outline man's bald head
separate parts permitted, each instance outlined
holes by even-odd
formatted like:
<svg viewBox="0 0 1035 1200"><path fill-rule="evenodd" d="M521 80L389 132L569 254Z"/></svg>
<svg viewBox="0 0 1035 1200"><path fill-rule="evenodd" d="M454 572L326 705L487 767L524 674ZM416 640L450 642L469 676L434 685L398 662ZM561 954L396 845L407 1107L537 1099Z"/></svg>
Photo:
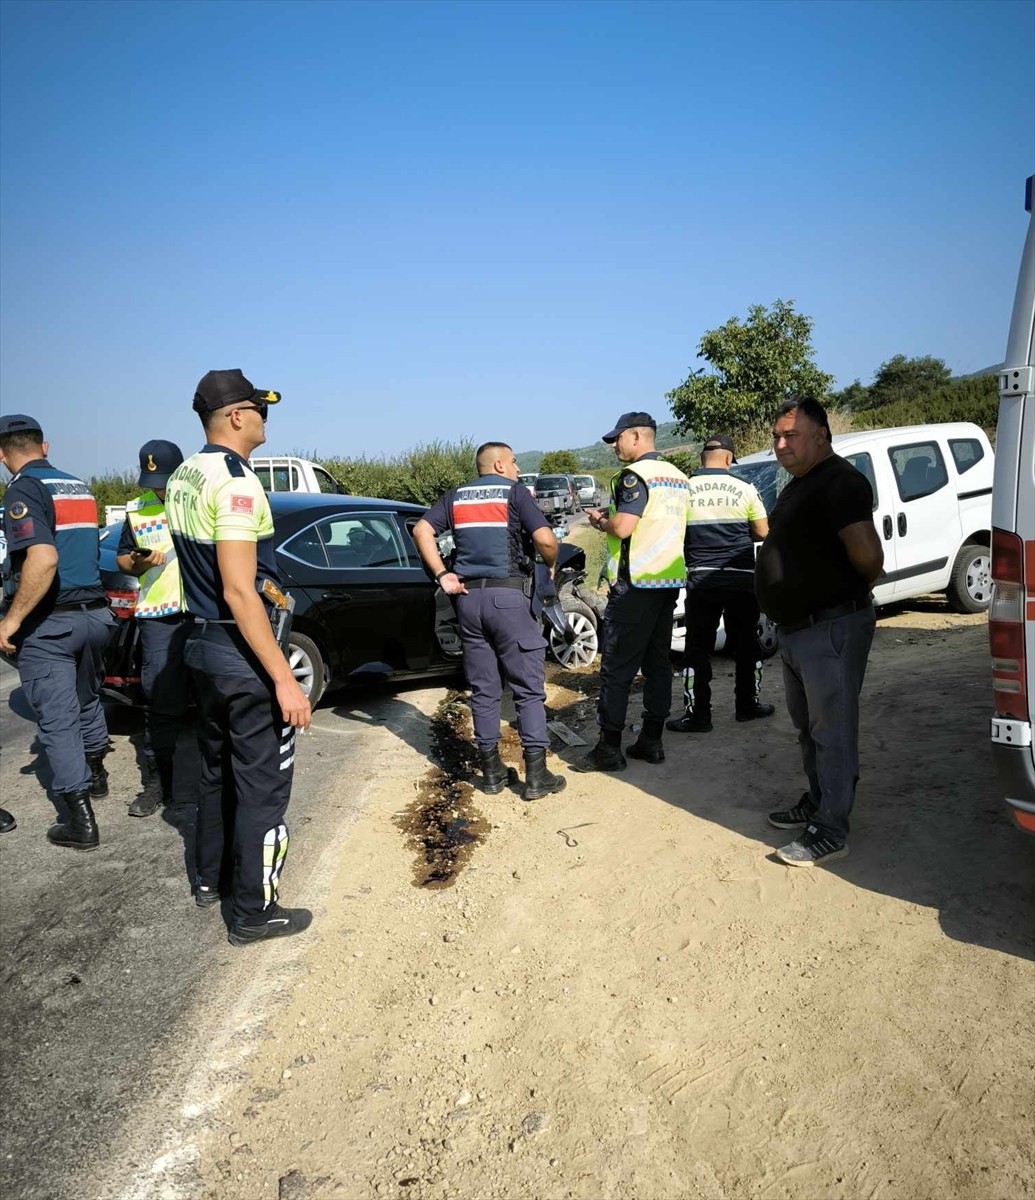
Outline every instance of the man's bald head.
<svg viewBox="0 0 1035 1200"><path fill-rule="evenodd" d="M481 445L476 452L476 468L480 476L496 474L511 479L518 479L519 469L512 449L508 444L500 442L488 442Z"/></svg>

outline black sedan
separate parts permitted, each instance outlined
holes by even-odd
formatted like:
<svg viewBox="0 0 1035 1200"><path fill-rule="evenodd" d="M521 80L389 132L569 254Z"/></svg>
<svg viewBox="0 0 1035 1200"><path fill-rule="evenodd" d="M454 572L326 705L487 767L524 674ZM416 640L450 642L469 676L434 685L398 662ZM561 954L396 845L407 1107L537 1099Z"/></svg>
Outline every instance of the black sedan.
<svg viewBox="0 0 1035 1200"><path fill-rule="evenodd" d="M319 494L275 493L269 496L274 520L277 565L284 588L296 600L288 655L293 673L314 706L326 690L362 680L415 678L459 672L461 651L455 616L448 600L425 573L409 532L426 510L416 505L369 498ZM102 578L116 617L122 617L106 658L106 692L134 702L140 684L134 623L137 580L118 571L115 561L121 523L102 529L101 556Z"/></svg>

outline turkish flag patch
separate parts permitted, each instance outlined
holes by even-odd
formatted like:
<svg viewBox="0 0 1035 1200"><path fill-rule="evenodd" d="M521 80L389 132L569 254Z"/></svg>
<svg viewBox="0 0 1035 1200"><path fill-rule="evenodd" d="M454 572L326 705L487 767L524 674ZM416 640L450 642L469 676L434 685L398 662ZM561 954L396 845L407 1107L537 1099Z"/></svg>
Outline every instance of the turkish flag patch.
<svg viewBox="0 0 1035 1200"><path fill-rule="evenodd" d="M253 514L254 508L254 498L250 496L240 495L231 495L230 500L230 504L231 512L243 514Z"/></svg>

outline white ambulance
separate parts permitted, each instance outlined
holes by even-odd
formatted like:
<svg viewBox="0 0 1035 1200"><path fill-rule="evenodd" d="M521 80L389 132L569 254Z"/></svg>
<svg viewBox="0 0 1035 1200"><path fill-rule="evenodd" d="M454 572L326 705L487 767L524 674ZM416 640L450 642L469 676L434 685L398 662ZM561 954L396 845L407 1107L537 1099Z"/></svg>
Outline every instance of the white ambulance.
<svg viewBox="0 0 1035 1200"><path fill-rule="evenodd" d="M989 632L992 661L994 712L991 722L992 753L999 782L1018 827L1035 835L1035 564L1035 227L1031 218L1033 177L1027 178L1026 204L1029 220L1011 321L1005 364L999 376L999 404L993 492L992 568L993 592L989 615Z"/></svg>

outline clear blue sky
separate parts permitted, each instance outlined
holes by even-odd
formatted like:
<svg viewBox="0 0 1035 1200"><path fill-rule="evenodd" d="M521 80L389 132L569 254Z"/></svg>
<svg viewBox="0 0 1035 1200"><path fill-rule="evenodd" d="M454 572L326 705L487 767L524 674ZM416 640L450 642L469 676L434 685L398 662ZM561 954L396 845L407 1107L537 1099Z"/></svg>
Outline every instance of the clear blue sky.
<svg viewBox="0 0 1035 1200"><path fill-rule="evenodd" d="M329 455L391 454L433 438L506 438L520 451L593 442L623 409L670 416L664 395L688 374L702 333L755 304L788 297L813 318L817 361L844 385L897 353L941 356L959 374L1001 361L1024 229L1023 184L1035 157L1035 6L1025 0L762 3L387 3L3 2L0 69L0 408L39 416L58 465L87 474L132 466L142 440L169 436L191 451L201 440L190 403L196 381L210 367L241 367L256 384L285 394L269 425L269 451L303 448Z"/></svg>

